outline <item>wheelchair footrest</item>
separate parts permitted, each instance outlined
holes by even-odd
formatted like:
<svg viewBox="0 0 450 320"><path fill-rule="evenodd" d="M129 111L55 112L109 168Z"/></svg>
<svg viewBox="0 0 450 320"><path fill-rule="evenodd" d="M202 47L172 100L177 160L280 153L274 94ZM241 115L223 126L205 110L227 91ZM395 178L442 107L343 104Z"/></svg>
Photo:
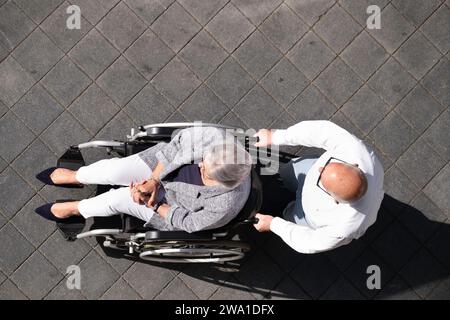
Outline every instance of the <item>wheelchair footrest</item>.
<svg viewBox="0 0 450 320"><path fill-rule="evenodd" d="M78 170L80 167L85 166L85 162L80 150L76 147L70 147L57 161L57 167L62 168L64 168L72 170Z"/></svg>

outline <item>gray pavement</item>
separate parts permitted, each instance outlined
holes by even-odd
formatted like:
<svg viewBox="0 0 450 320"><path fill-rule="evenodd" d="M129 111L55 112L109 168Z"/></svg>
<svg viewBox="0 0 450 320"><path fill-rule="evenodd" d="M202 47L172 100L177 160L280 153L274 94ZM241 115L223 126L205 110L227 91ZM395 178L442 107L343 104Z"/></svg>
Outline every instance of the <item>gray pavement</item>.
<svg viewBox="0 0 450 320"><path fill-rule="evenodd" d="M436 0L231 0L45 0L0 0L0 299L397 299L450 299L450 61L450 1ZM378 220L361 239L335 251L314 255L298 255L271 234L249 233L253 249L237 273L226 273L208 266L182 266L154 265L118 258L104 252L97 242L86 241L66 242L52 224L36 216L33 211L37 206L56 199L89 197L95 190L87 188L74 192L42 185L33 175L53 165L67 146L92 139L123 139L131 127L158 122L203 120L249 128L284 128L305 119L330 119L361 138L374 148L384 164L386 198L380 211ZM82 272L82 290L67 290L65 269L72 264L80 265ZM68 30L65 26L69 4L79 4L82 13L81 30ZM380 30L366 29L366 7L377 3L382 9ZM381 290L369 290L366 285L368 265L379 265L382 273ZM87 156L91 162L102 157L97 152ZM293 148L300 154L309 150Z"/></svg>

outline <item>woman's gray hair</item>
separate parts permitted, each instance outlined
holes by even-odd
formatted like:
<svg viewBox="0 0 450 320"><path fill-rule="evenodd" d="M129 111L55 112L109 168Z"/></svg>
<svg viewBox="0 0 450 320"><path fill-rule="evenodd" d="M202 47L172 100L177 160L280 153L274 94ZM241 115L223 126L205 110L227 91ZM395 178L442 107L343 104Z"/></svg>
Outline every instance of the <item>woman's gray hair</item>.
<svg viewBox="0 0 450 320"><path fill-rule="evenodd" d="M240 143L223 143L221 144L216 144L209 148L205 153L203 159L207 166L207 174L210 178L215 180L228 188L234 188L240 184L250 173L252 165L252 159L250 155Z"/></svg>

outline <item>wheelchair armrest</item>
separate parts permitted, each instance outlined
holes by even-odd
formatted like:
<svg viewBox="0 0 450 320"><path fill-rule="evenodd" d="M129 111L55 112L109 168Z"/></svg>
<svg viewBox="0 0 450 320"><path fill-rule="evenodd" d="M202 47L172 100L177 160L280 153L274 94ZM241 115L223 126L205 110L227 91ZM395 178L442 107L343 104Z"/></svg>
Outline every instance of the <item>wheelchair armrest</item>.
<svg viewBox="0 0 450 320"><path fill-rule="evenodd" d="M168 231L152 230L146 232L145 240L176 240L180 241L193 240L213 240L213 233L210 231L201 231L193 233L189 233L184 231Z"/></svg>

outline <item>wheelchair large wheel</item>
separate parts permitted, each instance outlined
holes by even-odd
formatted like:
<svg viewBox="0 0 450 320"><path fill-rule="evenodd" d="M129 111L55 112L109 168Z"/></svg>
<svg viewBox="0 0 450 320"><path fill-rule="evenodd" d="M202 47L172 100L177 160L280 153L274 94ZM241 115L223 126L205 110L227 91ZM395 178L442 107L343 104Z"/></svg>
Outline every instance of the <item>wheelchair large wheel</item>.
<svg viewBox="0 0 450 320"><path fill-rule="evenodd" d="M158 262L181 263L220 263L242 259L246 252L250 250L249 244L237 241L221 241L199 242L165 241L167 242L163 242L149 243L145 244L140 255L140 259Z"/></svg>

